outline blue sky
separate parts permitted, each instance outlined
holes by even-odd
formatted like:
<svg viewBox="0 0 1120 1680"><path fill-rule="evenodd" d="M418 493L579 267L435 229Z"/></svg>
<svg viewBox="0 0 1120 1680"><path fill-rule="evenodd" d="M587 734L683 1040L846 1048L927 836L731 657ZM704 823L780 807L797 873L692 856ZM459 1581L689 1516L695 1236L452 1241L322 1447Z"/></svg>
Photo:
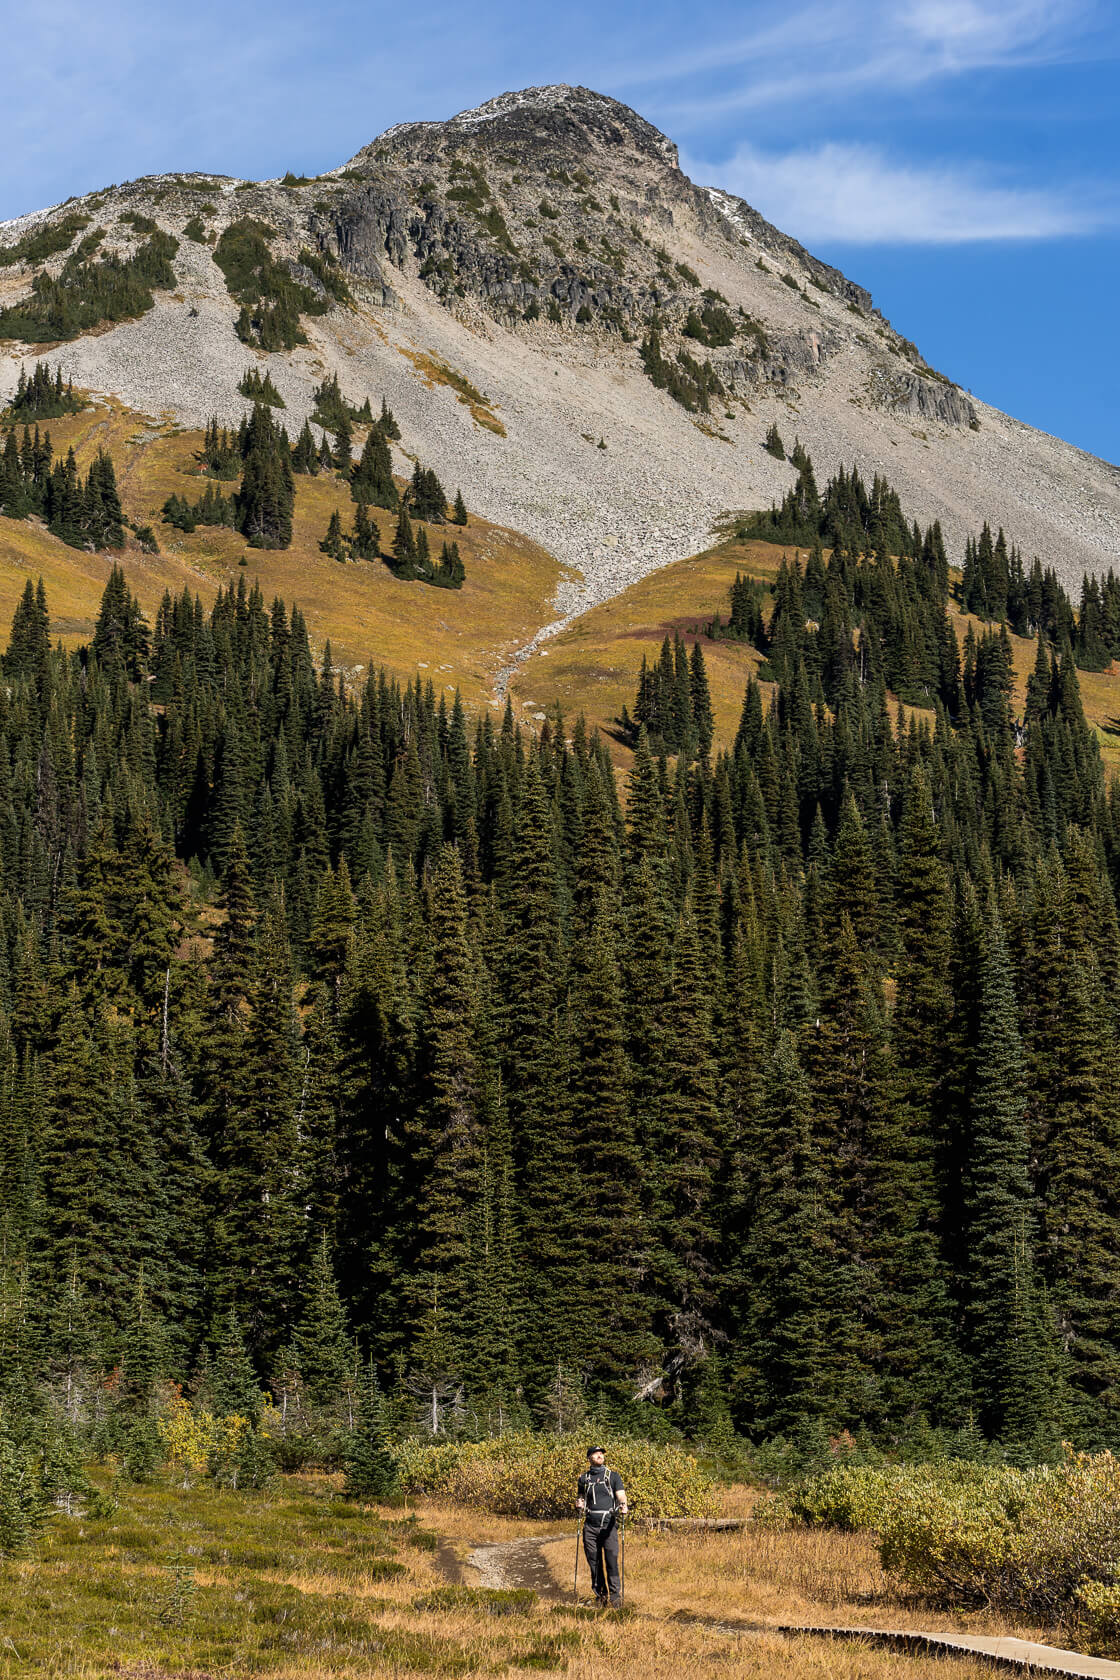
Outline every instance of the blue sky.
<svg viewBox="0 0 1120 1680"><path fill-rule="evenodd" d="M1109 0L795 0L780 5L720 0L574 0L547 11L509 0L462 4L271 0L177 0L40 0L38 7L9 8L5 26L5 141L0 157L0 219L121 179L166 169L192 168L259 177L335 166L396 120L445 117L513 86L578 82L627 101L674 138L693 177L738 191L781 227L870 287L879 306L937 367L985 399L1114 461L1120 460L1120 413L1115 398L1115 308L1120 254L1120 102L1116 97L1120 10Z"/></svg>

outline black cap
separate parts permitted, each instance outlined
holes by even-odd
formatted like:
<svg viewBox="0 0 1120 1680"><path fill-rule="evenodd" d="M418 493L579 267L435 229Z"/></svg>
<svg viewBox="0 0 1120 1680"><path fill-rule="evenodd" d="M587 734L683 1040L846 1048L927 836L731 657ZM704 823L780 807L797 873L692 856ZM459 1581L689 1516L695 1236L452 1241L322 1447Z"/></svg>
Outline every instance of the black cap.
<svg viewBox="0 0 1120 1680"><path fill-rule="evenodd" d="M587 1449L587 1457L590 1459L595 1453L603 1453L605 1457L605 1448L601 1446L592 1446Z"/></svg>

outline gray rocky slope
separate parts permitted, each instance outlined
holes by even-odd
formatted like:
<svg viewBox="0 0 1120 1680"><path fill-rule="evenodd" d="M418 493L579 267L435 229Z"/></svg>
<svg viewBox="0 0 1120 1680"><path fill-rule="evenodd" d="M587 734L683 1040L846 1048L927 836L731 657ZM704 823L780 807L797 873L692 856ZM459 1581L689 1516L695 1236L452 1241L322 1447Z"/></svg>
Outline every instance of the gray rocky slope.
<svg viewBox="0 0 1120 1680"><path fill-rule="evenodd" d="M78 208L107 230L101 251L126 250L143 236L120 216L145 214L178 237L177 286L141 318L63 345L52 356L76 380L150 413L197 424L243 411L235 386L248 361L266 362L287 403L286 424L298 429L323 373L336 372L350 400L387 398L401 426L403 456L418 456L484 516L526 532L574 569L555 603L558 622L704 543L721 512L768 505L793 483L793 469L761 449L769 424L809 447L820 482L841 463L885 473L919 520L941 519L953 555L986 518L1074 584L1085 571L1106 571L1120 556L1120 471L1004 415L946 381L874 308L867 292L812 256L733 195L695 185L680 171L675 145L626 106L582 88L548 87L507 94L446 122L396 125L337 170L302 185L180 176L149 177L0 226L2 244ZM231 221L250 215L271 229L273 252L314 288L319 282L298 260L304 247L338 259L355 300L304 321L308 344L268 356L246 349L233 332L237 310L208 246L182 236L193 214L216 236ZM710 364L709 411L690 411L649 379L639 351L655 323L667 365ZM463 376L486 397L507 435L480 424L450 386L429 381L431 359ZM0 268L0 304L27 292L34 270L15 263ZM0 396L12 388L27 346L0 345ZM707 305L718 329L689 336Z"/></svg>

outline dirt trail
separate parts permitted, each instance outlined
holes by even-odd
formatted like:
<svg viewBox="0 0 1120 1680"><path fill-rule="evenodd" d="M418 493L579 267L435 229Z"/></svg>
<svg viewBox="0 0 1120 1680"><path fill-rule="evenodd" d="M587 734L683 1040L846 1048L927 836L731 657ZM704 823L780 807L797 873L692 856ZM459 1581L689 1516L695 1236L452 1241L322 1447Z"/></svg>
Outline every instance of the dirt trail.
<svg viewBox="0 0 1120 1680"><path fill-rule="evenodd" d="M552 1574L542 1550L542 1546L572 1537L562 1533L539 1537L529 1537L506 1542L472 1544L469 1550L465 1566L477 1572L480 1586L492 1588L530 1588L543 1598L558 1600L565 1596Z"/></svg>
<svg viewBox="0 0 1120 1680"><path fill-rule="evenodd" d="M706 1617L681 1609L669 1618L737 1637L760 1634L855 1639L871 1644L885 1644L901 1650L978 1657L996 1666L1068 1676L1078 1680L1120 1680L1120 1663L1014 1638L925 1631L803 1625L779 1625ZM465 1560L461 1560L449 1542L442 1542L436 1555L441 1569L450 1581L463 1582L465 1569L476 1573L478 1585L489 1588L531 1588L543 1598L561 1602L571 1596L554 1578L541 1548L573 1536L562 1533L511 1540L471 1544Z"/></svg>

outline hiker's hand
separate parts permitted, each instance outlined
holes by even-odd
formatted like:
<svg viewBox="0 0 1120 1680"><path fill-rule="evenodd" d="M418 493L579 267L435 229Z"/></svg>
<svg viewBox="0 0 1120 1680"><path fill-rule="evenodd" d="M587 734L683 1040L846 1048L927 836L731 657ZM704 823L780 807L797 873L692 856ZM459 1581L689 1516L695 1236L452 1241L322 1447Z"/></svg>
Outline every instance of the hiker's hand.
<svg viewBox="0 0 1120 1680"><path fill-rule="evenodd" d="M582 1498L577 1498L576 1504L577 1510L583 1511L585 1508L585 1500Z"/></svg>

